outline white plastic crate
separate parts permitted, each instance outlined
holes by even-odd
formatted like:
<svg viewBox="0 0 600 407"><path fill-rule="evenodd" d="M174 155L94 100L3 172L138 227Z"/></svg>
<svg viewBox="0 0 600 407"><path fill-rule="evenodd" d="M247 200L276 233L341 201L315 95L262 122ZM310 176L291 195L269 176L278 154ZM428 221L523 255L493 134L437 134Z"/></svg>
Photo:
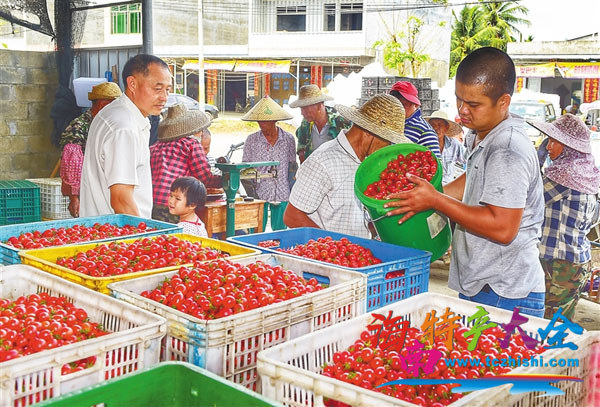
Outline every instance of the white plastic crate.
<svg viewBox="0 0 600 407"><path fill-rule="evenodd" d="M107 378L119 376L157 364L159 360L161 338L166 334L166 321L161 317L54 276L29 266L22 265L0 266L0 297L13 300L23 295L45 292L51 295L65 297L77 306L86 310L91 321L101 323L103 327L112 333L99 337L40 352L0 363L0 405L18 407L31 405L39 401L101 382ZM96 357L95 365L87 369L73 373L62 375L61 368L66 364L90 357Z"/></svg>
<svg viewBox="0 0 600 407"><path fill-rule="evenodd" d="M27 180L34 183L40 187L41 214L42 218L51 220L66 219L72 219L68 209L69 203L69 198L62 195L61 188L61 178L38 178Z"/></svg>
<svg viewBox="0 0 600 407"><path fill-rule="evenodd" d="M393 406L416 407L414 404L332 378L320 374L323 364L332 362L333 353L346 349L353 344L360 334L374 320L369 313L339 325L316 332L271 348L259 353L257 367L261 378L263 395L289 406L302 407L311 406L324 407L324 398L330 398L356 407L377 406ZM542 374L566 374L587 379L583 382L560 382L557 386L566 392L564 396L538 397L539 393L529 393L514 395L509 394L509 385L471 392L449 406L513 406L517 407L536 406L551 407L585 405L594 374L589 373L594 369L590 366L592 343L600 343L599 334L587 334L580 336L571 333L566 340L575 342L579 346L579 350L559 349L546 351L543 355L545 360L552 358L578 358L580 367L545 367L541 368L521 367L513 370L511 374L535 373ZM386 316L391 309L394 316L404 316L414 326L420 326L428 312L435 310L440 316L447 307L462 318L458 321L467 326L466 318L476 312L478 304L434 293L424 293L373 311ZM522 326L529 335L539 339L537 329L547 327L548 320L528 316L529 321ZM490 320L499 323L508 323L513 312L489 306L483 306L489 313ZM600 374L600 367L596 366L595 373Z"/></svg>
<svg viewBox="0 0 600 407"><path fill-rule="evenodd" d="M113 296L160 315L167 319L168 332L163 344L163 354L160 360L172 360L187 361L256 391L261 391L256 368L256 356L259 351L300 336L353 318L365 312L367 275L286 256L267 254L235 260L238 264L250 264L260 260L271 265L279 265L305 278L315 277L321 281L324 276L331 286L322 290L289 300L216 320L204 321L138 295L143 291L153 289L167 277L173 276L176 272L164 273L117 283L112 283L108 286Z"/></svg>

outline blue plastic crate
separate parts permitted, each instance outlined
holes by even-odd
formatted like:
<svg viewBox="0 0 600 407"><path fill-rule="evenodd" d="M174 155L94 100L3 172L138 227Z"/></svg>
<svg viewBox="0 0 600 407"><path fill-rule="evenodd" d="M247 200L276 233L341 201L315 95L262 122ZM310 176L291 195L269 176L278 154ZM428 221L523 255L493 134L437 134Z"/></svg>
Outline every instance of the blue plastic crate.
<svg viewBox="0 0 600 407"><path fill-rule="evenodd" d="M148 228L152 228L157 230L130 235L92 241L94 242L111 241L126 238L144 236L151 236L163 234L181 233L183 229L174 224L129 215L119 214L112 214L93 217L78 218L38 222L15 225L0 226L0 264L17 264L21 263L21 259L18 254L19 250L5 243L7 239L13 236L17 236L23 233L37 231L41 232L53 228L65 228L76 225L82 225L90 227L97 223L103 224L108 223L121 227L128 225L137 225L141 222L145 222Z"/></svg>
<svg viewBox="0 0 600 407"><path fill-rule="evenodd" d="M15 180L13 181L0 181L0 225L7 225L41 221L40 189L38 185L26 180Z"/></svg>
<svg viewBox="0 0 600 407"><path fill-rule="evenodd" d="M375 265L358 268L352 268L336 265L338 267L368 274L367 295L367 312L421 293L428 291L431 252L404 247L382 242L323 230L315 228L297 228L278 231L231 237L228 240L260 250L266 253L274 253L298 258L298 256L278 251L277 248L287 249L300 244L305 244L310 240L328 236L335 240L339 240L344 237L353 243L358 244L371 250L374 256L380 259L382 263ZM274 240L279 242L279 246L270 248L259 247L259 243L268 240ZM321 261L303 258L310 261L322 264L332 264Z"/></svg>

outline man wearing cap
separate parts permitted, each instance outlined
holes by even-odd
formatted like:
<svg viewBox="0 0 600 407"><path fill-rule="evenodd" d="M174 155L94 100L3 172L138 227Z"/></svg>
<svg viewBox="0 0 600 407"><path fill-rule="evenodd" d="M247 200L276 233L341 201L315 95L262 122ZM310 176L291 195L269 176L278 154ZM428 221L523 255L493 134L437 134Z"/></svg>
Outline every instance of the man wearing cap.
<svg viewBox="0 0 600 407"><path fill-rule="evenodd" d="M421 103L418 97L418 91L412 83L405 81L399 81L393 85L389 93L398 99L402 104L406 113L405 126L404 135L413 142L429 148L437 157L441 158L440 148L437 135L430 125L423 119L420 107Z"/></svg>
<svg viewBox="0 0 600 407"><path fill-rule="evenodd" d="M301 163L315 150L325 142L336 138L340 131L350 127L352 124L342 117L333 109L325 106L323 102L333 100L333 98L323 93L321 89L316 85L305 85L300 88L298 99L289 105L293 108L299 107L304 118L300 126L295 133L298 140L297 152Z"/></svg>
<svg viewBox="0 0 600 407"><path fill-rule="evenodd" d="M152 183L150 167L150 151L149 147L150 129L149 115L158 115L166 103L168 94L171 88L172 78L167 64L155 56L144 54L138 54L127 61L123 69L122 77L125 83L125 93L104 109L95 117L90 127L82 171L80 216L94 216L115 213L122 213L150 218L152 209Z"/></svg>
<svg viewBox="0 0 600 407"><path fill-rule="evenodd" d="M118 85L112 82L105 82L93 87L92 92L88 92L88 98L92 103L92 107L78 117L73 120L63 132L59 144L62 151L61 159L60 176L62 180L61 191L63 196L68 196L70 201L68 208L72 217L79 217L79 201L81 176L86 142L88 137L88 133L91 122L98 112L104 107L120 96L122 93Z"/></svg>
<svg viewBox="0 0 600 407"><path fill-rule="evenodd" d="M316 227L330 231L348 234L359 237L370 238L370 232L365 222L363 209L354 192L354 180L356 171L361 162L370 154L390 144L411 142L403 135L404 125L404 109L397 99L389 95L376 95L365 103L360 109L337 105L336 108L344 118L352 122L353 126L348 130L341 130L336 139L327 142L308 157L298 170L296 182L291 192L288 205L284 215L284 221L288 227Z"/></svg>
<svg viewBox="0 0 600 407"><path fill-rule="evenodd" d="M297 168L296 157L296 147L294 137L276 125L277 121L290 119L293 117L268 96L265 96L249 111L241 119L247 121L257 121L260 127L259 131L249 135L245 141L242 162L278 161L277 178L262 178L256 182L252 181L259 199L267 201L265 205L265 216L270 209L271 215L271 226L272 230L284 229L283 219L283 213L288 202L291 187L290 182ZM269 172L270 167L258 167L257 171L262 174ZM263 229L266 225L267 215L263 219ZM289 176L290 172L294 173Z"/></svg>
<svg viewBox="0 0 600 407"><path fill-rule="evenodd" d="M463 131L458 124L449 120L445 112L441 111L434 111L431 116L424 118L437 133L441 155L441 159L443 170L443 175L442 184L444 185L455 179L458 175L456 165L464 166L466 162L464 154L465 149L464 145L454 137Z"/></svg>
<svg viewBox="0 0 600 407"><path fill-rule="evenodd" d="M203 111L189 111L184 104L175 104L168 109L167 116L158 126L158 141L150 147L150 164L152 176L153 198L152 218L163 221L177 223L178 219L169 213L168 202L171 185L177 178L189 176L197 178L207 187L221 187L221 177L213 175L204 150L201 143L202 132L210 125L211 120Z"/></svg>
<svg viewBox="0 0 600 407"><path fill-rule="evenodd" d="M462 60L457 69L455 91L458 109L463 125L472 130L466 136L467 168L465 173L444 187L444 194L439 192L427 181L415 176L406 176L417 185L410 191L391 194L386 198L395 200L387 203L384 207L395 208L388 215L405 214L398 222L403 222L416 213L431 209L443 213L456 223L452 241L452 251L448 287L459 292L459 298L510 310L518 308L522 314L543 317L545 292L544 272L540 263L538 246L544 211L543 186L536 152L525 131L525 121L521 118L510 114L509 108L516 79L514 62L504 51L490 47L483 47L474 51Z"/></svg>

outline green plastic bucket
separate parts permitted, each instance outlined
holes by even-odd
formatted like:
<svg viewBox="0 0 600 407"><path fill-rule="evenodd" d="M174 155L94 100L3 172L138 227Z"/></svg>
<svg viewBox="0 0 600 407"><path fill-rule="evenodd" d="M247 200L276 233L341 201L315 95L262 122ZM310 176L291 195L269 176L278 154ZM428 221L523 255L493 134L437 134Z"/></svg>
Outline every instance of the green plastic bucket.
<svg viewBox="0 0 600 407"><path fill-rule="evenodd" d="M375 227L382 241L402 246L425 250L432 253L431 261L438 259L447 251L451 243L451 232L449 223L446 217L432 210L419 212L399 226L398 221L404 215L399 215L383 218L375 222ZM426 147L416 144L395 144L379 150L366 158L360 165L356 171L354 189L358 198L367 209L373 220L383 215L389 210L382 206L390 200L379 200L363 195L368 185L378 180L380 174L391 160L395 159L400 154L406 155L416 151L429 151ZM438 158L437 171L431 182L438 191L442 192L442 165Z"/></svg>

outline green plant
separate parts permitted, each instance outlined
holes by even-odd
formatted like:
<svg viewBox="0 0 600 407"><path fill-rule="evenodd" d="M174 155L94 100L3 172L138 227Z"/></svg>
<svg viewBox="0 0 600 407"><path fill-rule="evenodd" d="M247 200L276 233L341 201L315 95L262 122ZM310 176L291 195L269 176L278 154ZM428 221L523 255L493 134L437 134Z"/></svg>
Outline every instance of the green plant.
<svg viewBox="0 0 600 407"><path fill-rule="evenodd" d="M389 38L376 41L373 45L374 48L383 50L384 66L397 70L400 75L405 75L409 74L414 77L418 77L422 64L430 60L430 56L422 51L420 36L425 21L415 16L409 16L405 25L404 31L392 32L385 23Z"/></svg>

